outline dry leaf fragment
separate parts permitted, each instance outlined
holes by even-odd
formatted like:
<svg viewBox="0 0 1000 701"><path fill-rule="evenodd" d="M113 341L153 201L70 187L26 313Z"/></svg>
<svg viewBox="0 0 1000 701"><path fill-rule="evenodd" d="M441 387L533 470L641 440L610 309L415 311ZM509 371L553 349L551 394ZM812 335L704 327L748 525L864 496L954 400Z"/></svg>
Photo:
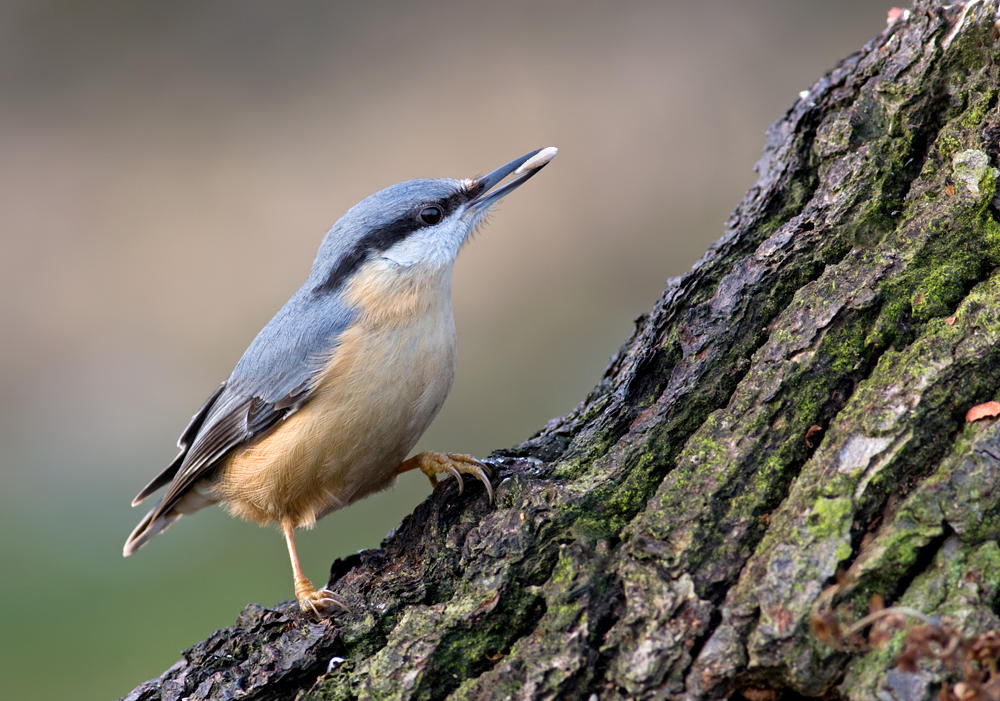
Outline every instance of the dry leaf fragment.
<svg viewBox="0 0 1000 701"><path fill-rule="evenodd" d="M749 701L773 701L778 698L778 693L775 689L757 688L745 688L740 691L741 695Z"/></svg>
<svg viewBox="0 0 1000 701"><path fill-rule="evenodd" d="M817 425L812 425L807 431L805 435L805 442L808 448L812 449L814 447L813 443L811 439L818 433L822 431L821 427Z"/></svg>
<svg viewBox="0 0 1000 701"><path fill-rule="evenodd" d="M994 401L990 401L975 406L968 410L966 417L966 422L972 422L987 418L991 418L1000 415L1000 403Z"/></svg>

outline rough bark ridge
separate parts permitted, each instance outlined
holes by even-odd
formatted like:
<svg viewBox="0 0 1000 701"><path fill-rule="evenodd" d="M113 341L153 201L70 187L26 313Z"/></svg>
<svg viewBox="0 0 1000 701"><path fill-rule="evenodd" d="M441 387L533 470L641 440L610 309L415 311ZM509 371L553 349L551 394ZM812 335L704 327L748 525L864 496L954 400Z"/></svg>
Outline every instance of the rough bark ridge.
<svg viewBox="0 0 1000 701"><path fill-rule="evenodd" d="M967 632L998 627L1000 568L1000 426L994 421L965 424L965 410L1000 393L1000 228L995 200L1000 129L994 49L995 3L978 1L941 8L921 1L813 85L769 132L757 182L734 213L721 240L683 277L672 281L584 403L525 443L496 454L496 508L472 485L461 498L450 479L375 550L333 564L332 589L353 611L318 624L286 604L272 611L252 604L233 626L198 644L160 678L137 687L126 699L405 699L718 698L743 692L748 698L778 698L780 693L833 698L928 698L949 672L926 663L917 674L893 670L900 637L879 651L850 655L817 642L809 624L819 610L853 620L864 614L872 594L950 619Z"/></svg>

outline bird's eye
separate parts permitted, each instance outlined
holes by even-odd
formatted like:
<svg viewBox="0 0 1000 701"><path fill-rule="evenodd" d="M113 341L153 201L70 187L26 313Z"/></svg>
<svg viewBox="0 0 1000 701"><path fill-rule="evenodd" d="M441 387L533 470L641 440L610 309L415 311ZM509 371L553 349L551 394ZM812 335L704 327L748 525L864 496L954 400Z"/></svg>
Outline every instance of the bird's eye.
<svg viewBox="0 0 1000 701"><path fill-rule="evenodd" d="M422 209L419 214L421 220L426 224L433 225L439 222L442 217L442 212L440 208L436 206L429 206Z"/></svg>

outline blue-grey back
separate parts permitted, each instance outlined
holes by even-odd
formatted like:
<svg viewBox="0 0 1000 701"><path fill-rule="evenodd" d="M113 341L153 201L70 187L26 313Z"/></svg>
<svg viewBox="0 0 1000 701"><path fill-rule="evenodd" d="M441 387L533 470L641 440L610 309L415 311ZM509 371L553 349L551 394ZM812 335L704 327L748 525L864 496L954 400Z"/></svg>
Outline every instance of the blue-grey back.
<svg viewBox="0 0 1000 701"><path fill-rule="evenodd" d="M294 393L308 383L323 369L335 350L340 335L348 326L357 313L345 305L341 294L320 295L313 293L308 283L296 293L258 334L245 352L227 382L227 387L246 396L256 396L270 403L278 402L285 396Z"/></svg>

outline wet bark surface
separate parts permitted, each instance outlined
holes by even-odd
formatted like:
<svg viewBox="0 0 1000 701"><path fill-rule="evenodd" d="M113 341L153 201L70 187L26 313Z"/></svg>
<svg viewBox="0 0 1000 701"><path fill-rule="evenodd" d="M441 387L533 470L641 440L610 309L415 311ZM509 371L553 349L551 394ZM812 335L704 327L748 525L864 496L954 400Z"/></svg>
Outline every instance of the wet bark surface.
<svg viewBox="0 0 1000 701"><path fill-rule="evenodd" d="M158 679L139 686L126 699L495 699L768 698L933 698L954 672L927 661L915 673L895 667L901 635L874 651L847 653L818 641L811 624L818 614L850 622L866 614L872 595L937 616L970 633L999 627L1000 546L1000 428L995 420L966 423L966 410L1000 392L1000 233L996 195L999 132L994 3L940 6L919 1L864 47L819 79L769 131L757 182L732 215L724 235L686 276L673 280L584 402L521 445L494 454L496 505L471 483L462 496L448 479L377 549L333 563L330 588L352 610L318 623L289 602L272 610L251 604L235 624L196 645Z"/></svg>

